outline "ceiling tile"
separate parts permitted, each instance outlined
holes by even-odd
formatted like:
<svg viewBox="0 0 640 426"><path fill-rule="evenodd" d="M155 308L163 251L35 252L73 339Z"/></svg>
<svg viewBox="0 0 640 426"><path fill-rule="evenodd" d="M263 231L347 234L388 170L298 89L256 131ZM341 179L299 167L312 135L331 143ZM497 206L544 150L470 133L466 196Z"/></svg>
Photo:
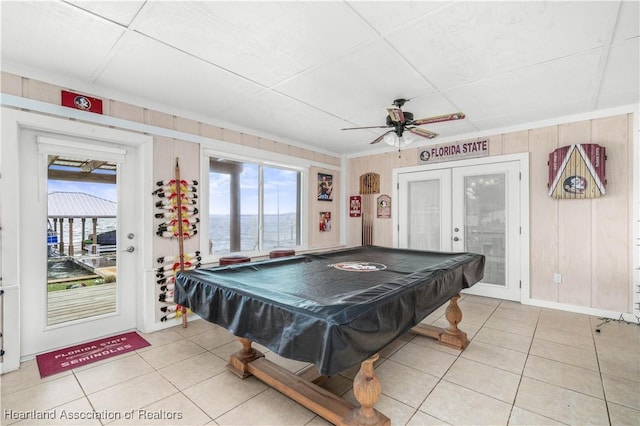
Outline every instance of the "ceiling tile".
<svg viewBox="0 0 640 426"><path fill-rule="evenodd" d="M388 37L389 42L441 91L501 73L507 72L601 46L609 35L617 13L616 2L456 2L449 7L442 8L422 19Z"/></svg>
<svg viewBox="0 0 640 426"><path fill-rule="evenodd" d="M237 106L226 111L220 115L221 119L231 122L242 122L249 128L259 128L267 135L279 135L289 141L299 144L316 146L328 151L339 152L346 151L351 145L355 149L363 149L367 143L374 139L379 133L366 131L364 133L343 131L339 130L346 126L344 121L331 115L320 112L309 106L273 92L263 92L249 100L245 105Z"/></svg>
<svg viewBox="0 0 640 426"><path fill-rule="evenodd" d="M216 118L216 113L239 103L262 90L258 85L222 70L193 57L162 44L155 43L146 37L130 31L118 46L117 51L97 79L97 84L109 87L117 87L120 91L138 96L176 108L201 114Z"/></svg>
<svg viewBox="0 0 640 426"><path fill-rule="evenodd" d="M640 27L639 23L640 11L640 1L622 1L620 4L620 9L618 19L617 27L613 38L613 42L619 42L631 38L640 36Z"/></svg>
<svg viewBox="0 0 640 426"><path fill-rule="evenodd" d="M36 1L38 2L2 2L2 23L1 27L2 43L1 55L3 66L7 63L15 63L25 66L82 80L86 82L101 64L105 56L125 31L122 27L94 16L65 3Z"/></svg>
<svg viewBox="0 0 640 426"><path fill-rule="evenodd" d="M72 0L65 0L65 2L73 5L99 16L127 27L129 25L145 3L145 1L107 1L85 0L78 1Z"/></svg>
<svg viewBox="0 0 640 426"><path fill-rule="evenodd" d="M382 35L405 25L447 4L448 2L430 1L352 1L347 3L352 8Z"/></svg>
<svg viewBox="0 0 640 426"><path fill-rule="evenodd" d="M640 89L640 38L636 38L625 41L615 45L610 48L604 75L599 95L602 96L608 96L617 95L619 100L621 96L626 95L626 104L636 103L640 102L638 98L638 92Z"/></svg>
<svg viewBox="0 0 640 426"><path fill-rule="evenodd" d="M379 40L361 47L327 64L299 75L275 87L277 91L336 115L348 121L352 125L368 125L385 124L386 108L392 104L394 99L416 97L433 92L433 88L416 72L384 41Z"/></svg>
<svg viewBox="0 0 640 426"><path fill-rule="evenodd" d="M465 111L474 121L492 117L505 116L516 112L543 109L551 105L567 103L584 98L594 98L598 83L597 77L602 48L582 54L560 59L487 79L448 91L444 94L457 105L464 105Z"/></svg>
<svg viewBox="0 0 640 426"><path fill-rule="evenodd" d="M152 2L135 22L135 30L158 40L266 86L273 85L307 68L321 63L339 54L376 37L375 32L369 27L350 9L340 2L199 2Z"/></svg>

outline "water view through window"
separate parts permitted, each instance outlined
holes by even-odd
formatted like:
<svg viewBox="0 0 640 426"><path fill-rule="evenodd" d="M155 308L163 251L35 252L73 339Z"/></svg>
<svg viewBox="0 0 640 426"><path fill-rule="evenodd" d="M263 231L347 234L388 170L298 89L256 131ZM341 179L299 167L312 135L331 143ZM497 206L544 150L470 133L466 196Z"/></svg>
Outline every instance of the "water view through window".
<svg viewBox="0 0 640 426"><path fill-rule="evenodd" d="M250 163L238 162L217 158L210 158L209 189L209 227L210 253L215 255L244 251L264 251L281 247L291 248L299 244L300 238L299 226L300 196L300 173L296 171Z"/></svg>

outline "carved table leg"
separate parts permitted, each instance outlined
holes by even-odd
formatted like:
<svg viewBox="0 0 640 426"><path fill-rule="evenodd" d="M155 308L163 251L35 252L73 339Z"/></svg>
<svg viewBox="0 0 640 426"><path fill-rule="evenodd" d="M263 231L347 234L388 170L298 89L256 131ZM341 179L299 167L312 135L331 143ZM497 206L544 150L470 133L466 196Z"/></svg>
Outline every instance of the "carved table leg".
<svg viewBox="0 0 640 426"><path fill-rule="evenodd" d="M340 426L353 426L357 425L368 426L390 426L390 419L373 408L373 407L380 397L381 391L381 385L379 380L374 371L373 364L380 356L377 354L361 363L361 368L354 379L353 386L355 397L361 406L350 411L348 415L341 420Z"/></svg>
<svg viewBox="0 0 640 426"><path fill-rule="evenodd" d="M242 349L231 356L227 367L229 370L238 376L243 379L251 375L247 369L247 364L265 355L251 347L252 343L249 339L240 337L239 340L242 345Z"/></svg>
<svg viewBox="0 0 640 426"><path fill-rule="evenodd" d="M446 318L449 323L449 327L440 334L439 339L440 342L458 349L464 349L468 344L467 334L464 332L458 329L457 325L462 321L462 312L457 303L460 296L459 294L450 299L450 302L446 310L445 315Z"/></svg>

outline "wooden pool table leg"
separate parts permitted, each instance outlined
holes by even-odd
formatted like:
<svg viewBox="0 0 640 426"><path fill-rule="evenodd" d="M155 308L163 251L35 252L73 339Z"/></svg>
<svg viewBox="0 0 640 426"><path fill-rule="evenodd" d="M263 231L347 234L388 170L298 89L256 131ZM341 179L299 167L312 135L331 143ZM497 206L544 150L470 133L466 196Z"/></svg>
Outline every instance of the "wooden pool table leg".
<svg viewBox="0 0 640 426"><path fill-rule="evenodd" d="M360 407L353 408L340 422L338 426L358 426L362 425L373 426L390 426L390 419L372 407L379 401L381 393L381 383L374 371L373 363L380 357L376 354L361 363L361 367L354 379L353 385L353 389L356 400L360 403Z"/></svg>
<svg viewBox="0 0 640 426"><path fill-rule="evenodd" d="M242 379L246 378L252 374L248 370L248 363L264 356L265 355L253 348L251 340L240 337L239 340L242 345L242 349L231 356L227 368Z"/></svg>
<svg viewBox="0 0 640 426"><path fill-rule="evenodd" d="M463 350L468 344L467 334L456 327L462 319L462 312L456 301L460 298L459 294L451 298L445 313L445 317L449 323L449 327L442 332L439 340L440 342Z"/></svg>
<svg viewBox="0 0 640 426"><path fill-rule="evenodd" d="M412 328L413 331L424 336L435 338L442 344L461 350L465 349L468 344L467 334L457 327L462 319L462 312L457 303L460 296L459 294L451 298L445 313L445 317L449 323L449 327L445 329L425 324L419 324Z"/></svg>

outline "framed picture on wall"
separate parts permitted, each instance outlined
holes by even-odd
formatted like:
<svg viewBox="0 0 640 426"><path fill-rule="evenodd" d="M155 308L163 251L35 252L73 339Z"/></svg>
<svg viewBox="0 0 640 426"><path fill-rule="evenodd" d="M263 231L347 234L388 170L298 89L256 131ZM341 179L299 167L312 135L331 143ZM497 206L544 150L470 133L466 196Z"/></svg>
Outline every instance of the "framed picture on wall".
<svg viewBox="0 0 640 426"><path fill-rule="evenodd" d="M329 174L318 173L318 178L317 199L321 201L332 201L333 180L333 176Z"/></svg>
<svg viewBox="0 0 640 426"><path fill-rule="evenodd" d="M319 219L319 231L322 232L327 232L331 230L331 212L320 212Z"/></svg>

